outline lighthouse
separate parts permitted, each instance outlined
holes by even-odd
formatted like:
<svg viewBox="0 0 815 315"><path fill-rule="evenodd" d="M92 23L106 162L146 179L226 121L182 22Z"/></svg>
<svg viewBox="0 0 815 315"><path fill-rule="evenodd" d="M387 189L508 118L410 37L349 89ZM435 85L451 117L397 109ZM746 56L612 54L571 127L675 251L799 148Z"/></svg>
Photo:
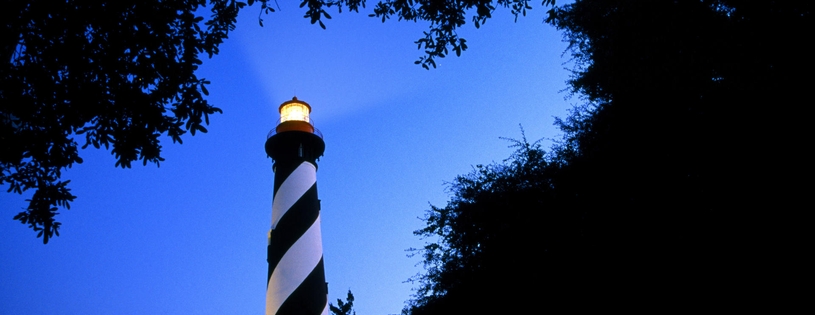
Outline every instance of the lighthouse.
<svg viewBox="0 0 815 315"><path fill-rule="evenodd" d="M267 279L266 302L266 315L311 314L328 314L327 284L324 271L320 219L320 202L318 198L316 181L317 159L324 154L325 144L321 134L313 125L310 118L311 106L294 97L279 106L280 118L276 127L269 133L265 145L266 154L273 159L274 182L271 227L268 236L267 259L269 266Z"/></svg>

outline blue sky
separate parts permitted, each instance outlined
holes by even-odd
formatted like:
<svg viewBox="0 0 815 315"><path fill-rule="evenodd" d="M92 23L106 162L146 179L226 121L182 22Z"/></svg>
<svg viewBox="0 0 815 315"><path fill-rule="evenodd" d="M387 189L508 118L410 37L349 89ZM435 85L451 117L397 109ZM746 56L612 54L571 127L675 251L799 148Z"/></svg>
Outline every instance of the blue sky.
<svg viewBox="0 0 815 315"><path fill-rule="evenodd" d="M421 217L430 204L443 206L448 198L444 183L471 170L473 165L504 160L512 151L501 137L520 138L519 123L531 140L557 137L553 118L565 116L571 103L562 91L569 74L560 33L542 22L546 8L536 7L515 23L508 9L500 9L478 30L470 22L457 33L468 40L469 49L460 56L438 60L439 68L428 71L412 63L421 55L414 42L428 26L422 23L387 21L366 17L369 12L333 14L326 31L302 18L304 11L293 2L280 2L281 11L264 16L264 28L257 25L257 6L242 11L238 27L214 58L206 60L197 75L211 80L209 100L225 112L210 118L209 133L185 138L182 146L163 140L165 161L159 166L134 164L134 169L114 169L114 159L106 150L82 150L85 162L65 172L78 199L57 217L63 224L60 236L44 246L31 230L11 218L25 206L26 196L0 193L3 214L0 218L0 314L261 314L264 308L266 272L266 234L270 226L273 173L263 148L267 132L274 127L279 104L296 96L312 105L312 120L325 136L326 150L317 174L322 210L323 245L330 301L345 297L348 288L354 292L357 314L398 314L415 286L404 281L421 271L419 257L408 258L405 249L424 245L412 232L424 226Z"/></svg>

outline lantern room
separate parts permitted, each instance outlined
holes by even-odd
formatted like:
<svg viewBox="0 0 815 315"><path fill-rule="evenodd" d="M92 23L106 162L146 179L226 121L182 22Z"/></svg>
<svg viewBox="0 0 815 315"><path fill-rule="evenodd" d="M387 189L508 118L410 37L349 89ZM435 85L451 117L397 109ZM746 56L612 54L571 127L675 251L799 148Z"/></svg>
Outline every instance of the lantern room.
<svg viewBox="0 0 815 315"><path fill-rule="evenodd" d="M300 131L314 133L315 129L311 123L309 115L311 111L310 105L305 102L298 100L296 96L291 100L287 101L280 105L279 109L280 117L279 122L276 128L276 132L278 133L286 131Z"/></svg>
<svg viewBox="0 0 815 315"><path fill-rule="evenodd" d="M302 121L309 122L309 115L311 111L311 107L307 103L298 100L295 95L292 100L285 102L279 107L280 117L280 123L293 120L297 120Z"/></svg>

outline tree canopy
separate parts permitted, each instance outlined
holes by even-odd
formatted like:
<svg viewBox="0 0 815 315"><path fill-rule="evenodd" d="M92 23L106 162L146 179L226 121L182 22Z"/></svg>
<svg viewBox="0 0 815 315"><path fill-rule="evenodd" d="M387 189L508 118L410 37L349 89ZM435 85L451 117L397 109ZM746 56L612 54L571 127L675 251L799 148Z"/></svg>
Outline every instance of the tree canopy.
<svg viewBox="0 0 815 315"><path fill-rule="evenodd" d="M356 315L356 313L353 309L354 297L350 289L347 293L347 297L345 303L341 299L337 299L337 306L332 305L334 304L329 303L329 309L333 315Z"/></svg>
<svg viewBox="0 0 815 315"><path fill-rule="evenodd" d="M468 174L456 177L449 187L452 196L445 207L431 207L425 218L427 226L414 233L429 241L424 247L413 252L422 256L426 272L411 280L419 284L418 290L404 312L411 314L483 313L487 310L495 310L504 313L526 313L540 310L543 304L551 304L563 297L571 285L567 280L575 281L576 260L573 253L582 241L580 213L567 210L555 185L555 180L562 167L552 154L547 154L537 142L529 143L524 136L521 140L511 140L516 150L505 162L477 166Z"/></svg>
<svg viewBox="0 0 815 315"><path fill-rule="evenodd" d="M29 189L34 189L28 208L13 217L36 230L45 243L59 232L60 223L54 220L59 206L68 209L75 197L67 186L68 182L60 180L62 170L82 161L77 150L79 145L110 148L116 159L116 166L129 167L135 161L158 164L162 159L159 137L165 135L180 143L185 133L205 132L210 115L222 111L205 100L207 80L194 75L201 62L199 54L204 53L211 57L233 28L238 10L243 4L225 0L209 1L209 18L202 17L199 8L207 6L207 1L188 0L184 1L10 1L2 11L2 30L0 61L0 183L7 184L9 192L21 193Z"/></svg>
<svg viewBox="0 0 815 315"><path fill-rule="evenodd" d="M383 23L393 17L400 21L425 22L430 24L428 30L415 42L424 53L415 63L427 69L436 67L436 58L445 58L451 50L458 56L467 48L466 40L458 35L457 30L467 23L468 18L478 28L489 20L498 7L508 8L515 17L525 16L527 11L532 9L529 0L463 0L457 1L435 0L385 0L377 2L369 16L379 18ZM367 0L301 0L300 7L308 7L304 17L310 20L312 24L318 23L322 28L326 28L322 18L332 19L326 10L335 6L340 14L345 7L354 12L366 7ZM263 11L268 12L274 10L269 0L247 0L250 5L256 1L260 2ZM555 0L542 0L542 6L555 6ZM550 14L555 12L550 10Z"/></svg>
<svg viewBox="0 0 815 315"><path fill-rule="evenodd" d="M744 1L612 1L584 0L554 8L548 22L563 31L575 66L568 86L579 103L568 117L556 121L564 135L547 154L524 140L514 155L504 163L478 167L470 174L458 177L450 186L452 197L444 208L434 207L427 211L426 227L415 232L429 242L421 250L426 270L416 278L419 288L404 313L441 314L481 308L524 312L557 309L606 310L614 308L674 309L721 303L759 305L776 269L789 268L754 258L758 251L775 258L792 257L805 238L798 214L790 213L791 205L804 200L789 175L801 170L806 123L804 116L771 111L775 103L797 113L807 101L806 88L813 81L804 76L814 68L802 39L812 27L812 3L804 1L770 2ZM768 151L757 147L772 143L786 149ZM773 120L767 113L784 116Z"/></svg>

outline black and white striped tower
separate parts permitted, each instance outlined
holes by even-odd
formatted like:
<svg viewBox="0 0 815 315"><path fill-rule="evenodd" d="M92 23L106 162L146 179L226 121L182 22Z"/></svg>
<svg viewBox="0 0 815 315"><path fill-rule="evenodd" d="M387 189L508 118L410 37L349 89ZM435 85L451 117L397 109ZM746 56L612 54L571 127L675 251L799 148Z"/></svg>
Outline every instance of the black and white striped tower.
<svg viewBox="0 0 815 315"><path fill-rule="evenodd" d="M309 117L311 106L295 97L279 106L280 118L278 125L270 132L265 145L266 152L273 160L274 186L271 229L268 236L267 260L269 264L266 298L266 315L286 315L290 314L307 315L328 314L327 286L324 273L320 221L320 202L317 195L316 174L317 167L316 160L324 154L325 145L320 132L314 127Z"/></svg>

